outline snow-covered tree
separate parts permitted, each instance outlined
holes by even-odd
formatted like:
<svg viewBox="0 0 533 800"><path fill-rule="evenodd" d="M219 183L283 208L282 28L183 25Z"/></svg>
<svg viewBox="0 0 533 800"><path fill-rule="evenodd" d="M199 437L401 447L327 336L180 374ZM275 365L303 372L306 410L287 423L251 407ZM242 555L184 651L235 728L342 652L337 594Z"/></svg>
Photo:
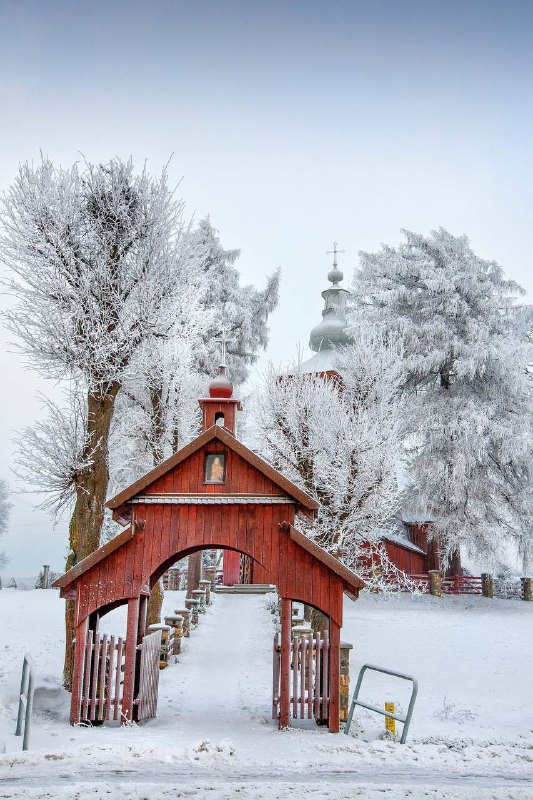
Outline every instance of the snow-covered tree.
<svg viewBox="0 0 533 800"><path fill-rule="evenodd" d="M21 481L22 491L42 493L44 499L36 505L40 508L50 511L57 519L62 512L71 508L75 502L78 477L91 467L92 457L87 420L87 406L85 392L70 384L64 392L64 399L61 405L43 397L44 417L25 429L15 437L17 449L13 471Z"/></svg>
<svg viewBox="0 0 533 800"><path fill-rule="evenodd" d="M515 540L523 551L529 548L531 539L531 490L533 443L531 392L526 370L532 356L524 335L524 311L515 304L523 291L515 282L506 279L499 264L481 259L473 252L466 237L456 237L441 228L427 236L404 231L405 241L396 248L385 246L378 253L361 253L361 268L356 272L355 285L359 318L386 336L402 336L404 352L402 388L406 405L407 441L411 456L410 473L420 505L434 521L434 532L442 537L446 556L453 569L459 569L458 553L463 545L470 554L498 559L506 540Z"/></svg>
<svg viewBox="0 0 533 800"><path fill-rule="evenodd" d="M371 551L380 552L379 540L390 530L391 520L398 506L399 492L396 477L401 448L398 384L400 354L396 345L361 329L355 338L357 343L339 353L337 365L341 378L300 372L297 365L287 376L280 378L271 371L254 400L254 416L249 424L253 444L284 474L304 489L320 503L320 509L312 526L306 525L306 533L365 577Z"/></svg>
<svg viewBox="0 0 533 800"><path fill-rule="evenodd" d="M8 526L9 516L11 505L9 501L9 495L7 483L0 479L0 536L6 532ZM7 562L7 558L4 552L0 552L0 567L4 567ZM0 589L1 587L1 581L0 583Z"/></svg>
<svg viewBox="0 0 533 800"><path fill-rule="evenodd" d="M76 461L84 466L76 473L75 502L70 524L70 550L66 565L67 569L98 547L108 483L108 439L115 403L130 364L141 346L152 337L166 337L173 323L171 298L199 279L194 254L199 250L183 222L183 202L175 199L167 185L165 172L157 179L145 172L136 174L132 163L114 159L107 164L57 168L45 157L37 167L24 163L2 202L0 255L12 272L7 288L19 300L15 308L6 315L6 321L32 365L47 377L72 380L85 391L86 427L81 457ZM72 603L67 603L67 653L71 653ZM71 663L66 660L65 683L69 687Z"/></svg>
<svg viewBox="0 0 533 800"><path fill-rule="evenodd" d="M198 248L205 254L202 261L202 270L206 280L206 291L201 300L202 306L209 315L209 323L205 331L204 346L196 355L196 369L201 373L211 376L219 363L220 347L215 341L224 327L232 338L227 347L227 370L236 386L243 383L248 376L249 368L257 359L260 351L265 349L268 343L268 317L278 303L279 270L267 278L267 284L264 290L258 290L251 286L241 286L239 270L234 266L240 254L239 250L223 250L217 231L207 217L200 222L192 237Z"/></svg>

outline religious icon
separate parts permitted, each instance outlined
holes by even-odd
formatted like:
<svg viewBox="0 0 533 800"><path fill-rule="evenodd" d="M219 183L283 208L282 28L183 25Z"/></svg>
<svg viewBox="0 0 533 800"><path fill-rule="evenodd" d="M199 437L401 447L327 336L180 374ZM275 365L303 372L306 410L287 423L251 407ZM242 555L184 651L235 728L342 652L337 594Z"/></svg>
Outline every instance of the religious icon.
<svg viewBox="0 0 533 800"><path fill-rule="evenodd" d="M225 453L211 453L206 455L205 466L205 483L225 483Z"/></svg>

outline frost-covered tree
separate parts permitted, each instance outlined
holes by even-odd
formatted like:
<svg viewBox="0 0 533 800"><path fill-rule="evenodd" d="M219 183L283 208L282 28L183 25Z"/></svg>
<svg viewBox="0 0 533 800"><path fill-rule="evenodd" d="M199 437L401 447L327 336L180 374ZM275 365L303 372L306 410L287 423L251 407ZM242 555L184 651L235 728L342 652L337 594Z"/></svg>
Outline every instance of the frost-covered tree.
<svg viewBox="0 0 533 800"><path fill-rule="evenodd" d="M7 483L0 479L0 536L6 532L8 526L9 514L11 508L11 504L9 501L9 495ZM0 551L0 567L6 566L7 558L4 552ZM0 589L1 587L1 581L0 583Z"/></svg>
<svg viewBox="0 0 533 800"><path fill-rule="evenodd" d="M517 308L517 298L524 292L518 284L505 278L501 267L474 254L466 237L456 237L441 228L427 236L404 231L405 241L396 248L385 246L378 253L361 253L361 268L356 272L355 283L359 317L386 336L402 336L404 350L402 387L406 401L407 440L411 457L411 476L420 505L434 520L434 530L442 539L447 559L455 570L460 569L459 552L463 545L469 553L498 559L504 544L510 539L518 543L522 551L529 547L531 524L531 473L533 452L531 391L525 370L532 357L524 336L524 309Z"/></svg>
<svg viewBox="0 0 533 800"><path fill-rule="evenodd" d="M381 552L379 541L390 530L391 520L398 506L399 492L396 478L397 466L401 456L401 446L398 383L400 354L395 344L384 341L370 331L360 331L355 337L357 344L339 352L337 367L342 377L303 373L297 367L287 376L279 378L272 371L254 399L254 415L249 424L252 442L275 467L304 489L321 504L312 526L302 521L308 535L366 578L371 551Z"/></svg>
<svg viewBox="0 0 533 800"><path fill-rule="evenodd" d="M144 171L136 175L132 162L115 159L106 164L57 168L45 157L37 167L24 163L2 202L0 256L12 272L7 288L19 301L5 320L32 365L45 376L72 380L85 391L86 428L75 478L75 502L70 524L70 550L66 565L67 569L98 547L108 483L108 439L115 403L130 364L140 347L150 338L166 336L172 325L170 299L199 278L193 253L198 249L183 224L183 205L168 188L165 171L158 179ZM67 603L67 659L65 667L65 686L71 685L72 603Z"/></svg>
<svg viewBox="0 0 533 800"><path fill-rule="evenodd" d="M206 280L206 291L201 300L202 307L209 315L209 322L204 335L204 347L197 352L196 367L200 373L211 375L219 363L220 349L216 339L224 327L232 338L227 347L227 368L235 385L243 383L248 376L249 368L257 359L260 351L265 349L268 343L268 317L278 303L279 279L279 270L267 278L267 284L264 290L258 290L251 286L241 286L239 270L234 266L240 254L239 250L223 250L218 233L207 217L200 222L193 235L193 239L199 249L205 254L202 261L202 270Z"/></svg>

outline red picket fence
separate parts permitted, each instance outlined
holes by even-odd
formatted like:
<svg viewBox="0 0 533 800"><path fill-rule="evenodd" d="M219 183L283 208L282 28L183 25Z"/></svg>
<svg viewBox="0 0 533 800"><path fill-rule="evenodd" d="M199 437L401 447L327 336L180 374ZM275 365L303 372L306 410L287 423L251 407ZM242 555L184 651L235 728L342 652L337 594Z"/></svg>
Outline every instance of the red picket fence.
<svg viewBox="0 0 533 800"><path fill-rule="evenodd" d="M79 701L80 705L80 720L87 721L121 720L122 708L123 670L125 644L125 640L121 637L94 634L93 630L88 630Z"/></svg>
<svg viewBox="0 0 533 800"><path fill-rule="evenodd" d="M297 636L292 639L291 646L291 696L290 700L293 718L327 720L329 712L329 636L327 631L313 633L313 638L309 635ZM273 718L277 718L280 692L280 669L281 647L278 634L274 637L273 670Z"/></svg>

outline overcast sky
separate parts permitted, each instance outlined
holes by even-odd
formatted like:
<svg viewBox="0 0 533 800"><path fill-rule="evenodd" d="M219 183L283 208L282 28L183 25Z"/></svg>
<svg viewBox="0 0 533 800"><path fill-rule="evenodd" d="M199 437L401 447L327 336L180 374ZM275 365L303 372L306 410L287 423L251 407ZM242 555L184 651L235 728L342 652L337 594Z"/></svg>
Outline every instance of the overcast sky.
<svg viewBox="0 0 533 800"><path fill-rule="evenodd" d="M84 154L90 162L130 156L156 173L173 153L169 172L192 215L210 214L226 248L241 247L240 268L244 282L264 286L265 274L282 267L281 301L271 320L271 344L266 356L276 364L291 357L320 317L329 259L325 254L335 239L346 252L340 264L349 278L357 261L357 251L399 242L401 227L423 232L442 225L455 234L467 234L479 256L495 259L533 295L531 240L532 178L533 2L479 0L345 0L303 1L100 0L0 0L0 191L10 186L20 162L38 159L41 149L56 162L67 166ZM32 423L42 413L38 392L50 394L58 390L28 370L0 331L2 379L0 383L0 476L17 488L11 470L14 432ZM66 522L53 531L49 517L32 509L32 497L15 495L10 531L2 543L12 561L5 574L33 574L44 562L62 570L66 548Z"/></svg>

